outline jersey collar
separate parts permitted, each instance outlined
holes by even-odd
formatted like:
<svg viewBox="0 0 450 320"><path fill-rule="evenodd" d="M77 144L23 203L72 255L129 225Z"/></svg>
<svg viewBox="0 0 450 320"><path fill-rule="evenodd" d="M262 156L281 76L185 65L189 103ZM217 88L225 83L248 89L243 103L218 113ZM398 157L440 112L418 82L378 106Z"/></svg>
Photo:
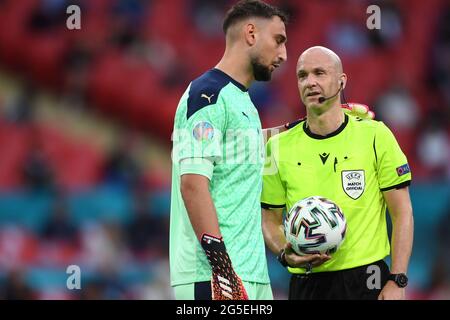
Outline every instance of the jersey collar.
<svg viewBox="0 0 450 320"><path fill-rule="evenodd" d="M242 91L245 92L249 91L248 90L245 86L237 81L221 70L216 68L212 68L214 69L210 69L214 72L219 76L228 81L231 82Z"/></svg>
<svg viewBox="0 0 450 320"><path fill-rule="evenodd" d="M344 121L338 129L331 133L324 136L316 134L312 132L311 132L309 127L307 127L307 122L305 121L303 125L304 132L310 137L314 139L325 139L333 137L337 135L344 130L348 123L349 119L347 114L344 114L345 118L344 117Z"/></svg>

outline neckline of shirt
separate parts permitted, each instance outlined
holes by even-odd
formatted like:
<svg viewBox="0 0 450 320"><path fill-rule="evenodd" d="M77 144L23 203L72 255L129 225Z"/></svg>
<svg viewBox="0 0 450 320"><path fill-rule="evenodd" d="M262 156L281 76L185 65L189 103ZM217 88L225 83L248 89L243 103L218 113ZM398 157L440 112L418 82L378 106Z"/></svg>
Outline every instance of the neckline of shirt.
<svg viewBox="0 0 450 320"><path fill-rule="evenodd" d="M210 70L214 72L215 72L230 82L231 82L242 91L244 92L248 92L248 88L247 88L242 84L234 79L230 76L221 70L216 68L214 68Z"/></svg>
<svg viewBox="0 0 450 320"><path fill-rule="evenodd" d="M349 119L348 115L346 113L344 116L344 121L340 126L339 128L332 132L326 135L321 135L313 133L307 125L307 121L304 122L303 127L305 133L310 137L314 139L321 139L319 140L327 139L333 137L337 135L344 130L348 123Z"/></svg>

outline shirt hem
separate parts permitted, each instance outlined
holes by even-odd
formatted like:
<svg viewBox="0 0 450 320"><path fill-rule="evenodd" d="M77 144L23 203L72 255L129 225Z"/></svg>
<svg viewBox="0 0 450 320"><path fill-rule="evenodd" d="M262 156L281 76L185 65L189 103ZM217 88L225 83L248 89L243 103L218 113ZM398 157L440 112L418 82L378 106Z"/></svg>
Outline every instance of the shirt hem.
<svg viewBox="0 0 450 320"><path fill-rule="evenodd" d="M318 271L314 271L314 267L312 270L312 273L319 273L332 272L345 270L359 267L373 263L377 261L385 259L388 255L389 254L385 254L374 258L360 263L344 265L344 266L334 269L326 269ZM288 271L292 274L305 274L306 270L303 268L295 268L287 267Z"/></svg>

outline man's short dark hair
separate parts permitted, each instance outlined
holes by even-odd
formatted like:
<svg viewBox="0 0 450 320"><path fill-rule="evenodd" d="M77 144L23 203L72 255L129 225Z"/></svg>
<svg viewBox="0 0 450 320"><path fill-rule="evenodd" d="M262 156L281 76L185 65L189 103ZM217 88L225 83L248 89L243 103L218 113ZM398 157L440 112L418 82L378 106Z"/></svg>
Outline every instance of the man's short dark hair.
<svg viewBox="0 0 450 320"><path fill-rule="evenodd" d="M223 26L223 30L225 35L230 26L240 21L250 17L258 17L265 18L269 19L277 15L286 25L288 19L287 15L283 11L276 7L268 4L262 1L256 0L241 0L230 8L226 15L224 19Z"/></svg>

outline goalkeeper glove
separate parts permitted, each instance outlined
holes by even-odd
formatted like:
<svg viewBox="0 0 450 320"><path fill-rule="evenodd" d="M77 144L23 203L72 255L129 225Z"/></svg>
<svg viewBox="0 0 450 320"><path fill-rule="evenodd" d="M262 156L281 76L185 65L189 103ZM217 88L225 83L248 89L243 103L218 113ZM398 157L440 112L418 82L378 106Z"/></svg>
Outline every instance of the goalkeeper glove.
<svg viewBox="0 0 450 320"><path fill-rule="evenodd" d="M369 107L366 105L358 103L356 103L350 102L352 103L342 104L341 107L343 108L344 112L350 115L358 117L362 119L373 119L376 117L375 116L374 112L370 111Z"/></svg>
<svg viewBox="0 0 450 320"><path fill-rule="evenodd" d="M229 256L227 252L222 238L218 238L204 233L201 239L201 244L205 252L212 269L211 289L212 293L212 300L248 300L248 296L241 280L234 270Z"/></svg>
<svg viewBox="0 0 450 320"><path fill-rule="evenodd" d="M344 112L352 116L358 117L362 119L372 119L376 118L374 112L370 110L368 106L363 104L350 102L352 103L341 104L341 106ZM304 120L304 118L303 118L290 123L287 123L284 125L286 129L290 129L297 125L300 122Z"/></svg>

